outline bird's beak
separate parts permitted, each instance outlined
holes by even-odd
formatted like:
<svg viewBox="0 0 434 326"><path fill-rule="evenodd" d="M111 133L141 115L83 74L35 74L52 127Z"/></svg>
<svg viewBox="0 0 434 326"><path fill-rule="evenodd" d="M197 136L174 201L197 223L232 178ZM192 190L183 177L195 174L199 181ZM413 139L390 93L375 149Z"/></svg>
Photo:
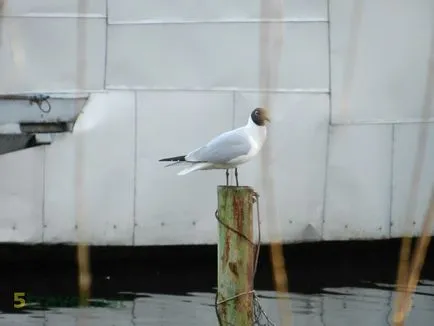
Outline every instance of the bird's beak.
<svg viewBox="0 0 434 326"><path fill-rule="evenodd" d="M265 110L264 116L264 120L269 121L267 122L271 122L268 110L266 112Z"/></svg>

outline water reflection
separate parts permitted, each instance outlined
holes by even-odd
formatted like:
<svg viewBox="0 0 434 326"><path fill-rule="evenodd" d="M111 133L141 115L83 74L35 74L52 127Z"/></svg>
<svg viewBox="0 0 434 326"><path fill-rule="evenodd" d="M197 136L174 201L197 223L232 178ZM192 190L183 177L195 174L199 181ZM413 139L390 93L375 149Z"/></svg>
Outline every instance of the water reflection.
<svg viewBox="0 0 434 326"><path fill-rule="evenodd" d="M204 325L217 325L214 307L214 293L191 293L182 296L162 294L140 293L119 293L125 299L121 301L99 300L93 302L91 307L79 309L72 307L57 307L50 306L43 309L35 304L28 306L26 310L18 314L4 314L0 316L0 325L41 326L72 326L79 325L100 326L104 325L129 326L156 326L183 325L187 326ZM286 299L292 310L293 325L326 326L380 326L391 325L393 301L396 296L392 286L388 284L376 284L372 283L363 288L348 287L332 288L324 288L321 293L313 294L290 294L290 299ZM425 280L420 283L414 296L413 307L408 319L407 325L429 325L434 318L434 282ZM278 325L279 318L275 293L271 291L258 291L262 306L271 319Z"/></svg>

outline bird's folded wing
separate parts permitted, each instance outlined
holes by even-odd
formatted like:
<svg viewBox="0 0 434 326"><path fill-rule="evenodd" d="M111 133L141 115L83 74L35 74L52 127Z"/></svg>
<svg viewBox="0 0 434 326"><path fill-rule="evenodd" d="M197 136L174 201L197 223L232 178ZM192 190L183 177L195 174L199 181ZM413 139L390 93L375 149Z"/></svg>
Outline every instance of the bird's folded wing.
<svg viewBox="0 0 434 326"><path fill-rule="evenodd" d="M206 145L190 153L186 157L186 161L207 162L218 164L227 163L233 159L243 155L247 155L251 149L251 145L246 135L243 133L231 131L220 135L212 140Z"/></svg>

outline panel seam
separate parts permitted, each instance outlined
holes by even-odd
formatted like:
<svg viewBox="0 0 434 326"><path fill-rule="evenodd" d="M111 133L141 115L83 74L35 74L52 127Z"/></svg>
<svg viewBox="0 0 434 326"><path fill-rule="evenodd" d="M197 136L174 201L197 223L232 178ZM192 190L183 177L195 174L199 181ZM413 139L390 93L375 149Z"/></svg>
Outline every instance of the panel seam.
<svg viewBox="0 0 434 326"><path fill-rule="evenodd" d="M46 180L46 146L44 146L43 149L43 154L42 165L43 163L42 172L42 236L41 240L43 244L45 241L45 234L46 222L45 215L46 213L45 208Z"/></svg>
<svg viewBox="0 0 434 326"><path fill-rule="evenodd" d="M137 118L138 114L137 101L137 92L134 92L134 149L133 178L134 178L133 183L133 222L132 243L133 247L135 244L137 220L137 210L136 206L137 202Z"/></svg>
<svg viewBox="0 0 434 326"><path fill-rule="evenodd" d="M395 125L392 125L391 135L392 139L391 148L391 160L390 164L391 168L390 175L390 188L389 209L389 239L392 235L392 231L393 215L392 213L393 207L394 183L394 163L395 143Z"/></svg>
<svg viewBox="0 0 434 326"><path fill-rule="evenodd" d="M328 184L328 175L329 157L331 137L332 127L332 98L331 75L332 68L331 61L331 36L330 27L331 23L330 18L330 0L327 0L327 6L328 46L328 60L329 72L328 99L328 121L327 126L325 164L324 174L323 197L322 209L321 220L321 240L325 240L324 232L326 220L327 194Z"/></svg>

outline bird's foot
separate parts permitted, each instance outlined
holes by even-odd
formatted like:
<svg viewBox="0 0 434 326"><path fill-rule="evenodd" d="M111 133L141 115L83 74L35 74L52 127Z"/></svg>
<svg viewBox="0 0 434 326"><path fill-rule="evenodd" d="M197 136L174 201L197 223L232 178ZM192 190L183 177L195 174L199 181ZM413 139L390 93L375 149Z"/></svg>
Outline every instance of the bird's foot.
<svg viewBox="0 0 434 326"><path fill-rule="evenodd" d="M259 199L259 193L255 191L253 191L252 196L252 203L255 204Z"/></svg>
<svg viewBox="0 0 434 326"><path fill-rule="evenodd" d="M238 177L238 172L237 168L235 168L235 172L236 186L238 187L239 186Z"/></svg>

